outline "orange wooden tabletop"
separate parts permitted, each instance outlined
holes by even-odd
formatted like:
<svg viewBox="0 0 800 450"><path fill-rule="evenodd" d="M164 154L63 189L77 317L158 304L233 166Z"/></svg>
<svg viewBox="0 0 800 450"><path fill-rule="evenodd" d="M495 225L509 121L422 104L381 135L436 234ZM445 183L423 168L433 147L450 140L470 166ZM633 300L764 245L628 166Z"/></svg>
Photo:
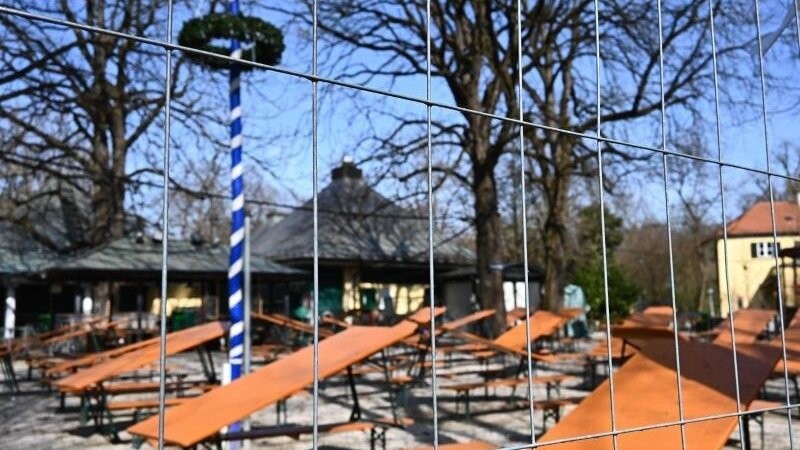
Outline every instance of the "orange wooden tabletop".
<svg viewBox="0 0 800 450"><path fill-rule="evenodd" d="M54 382L58 389L65 392L82 392L95 386L99 383L113 377L136 369L158 360L160 352L160 345L149 345L128 353L121 357L108 360L70 375ZM196 347L212 340L222 337L225 332L225 326L220 322L212 322L168 334L166 345L168 355L176 354Z"/></svg>
<svg viewBox="0 0 800 450"><path fill-rule="evenodd" d="M312 324L293 319L284 315L272 313L264 313L252 312L251 314L253 318L279 326L288 328L308 334L314 334L314 328ZM322 337L330 337L334 332L326 328L319 328L319 335Z"/></svg>
<svg viewBox="0 0 800 450"><path fill-rule="evenodd" d="M530 340L535 341L539 338L553 334L562 326L571 319L569 316L542 310L538 310L530 316ZM500 335L494 341L495 344L505 347L521 349L526 347L527 343L526 337L526 323L523 321Z"/></svg>
<svg viewBox="0 0 800 450"><path fill-rule="evenodd" d="M740 309L734 313L734 329L736 336L736 343L753 343L775 317L777 311L762 309ZM730 318L727 318L714 329L719 333L713 341L722 344L731 344L730 322Z"/></svg>
<svg viewBox="0 0 800 450"><path fill-rule="evenodd" d="M430 322L430 315L431 317L430 307L424 307L409 315L405 318L406 320L420 324L425 324ZM446 307L436 307L433 312L434 317L438 317L445 313L447 309Z"/></svg>
<svg viewBox="0 0 800 450"><path fill-rule="evenodd" d="M74 338L83 336L94 330L96 326L100 329L111 327L113 323L105 322L105 324L100 324L104 319L99 317L95 317L81 322L65 325L54 330L17 338L0 342L0 356L8 354L13 354L25 350L48 346Z"/></svg>
<svg viewBox="0 0 800 450"><path fill-rule="evenodd" d="M624 325L612 326L612 338L619 338L631 341L631 340L638 341L635 345L640 348L641 340L663 338L674 339L674 333L673 329L660 327L651 327L625 324Z"/></svg>
<svg viewBox="0 0 800 450"><path fill-rule="evenodd" d="M673 319L673 311L671 306L649 306L640 312L636 312L632 314L622 322L622 325L629 326L659 327L663 328L667 328L671 326Z"/></svg>
<svg viewBox="0 0 800 450"><path fill-rule="evenodd" d="M614 393L617 429L628 429L679 420L674 348L674 341L659 339L650 342L614 375ZM680 345L684 418L689 419L736 412L735 387L731 348L711 343L691 342L681 338ZM574 410L538 440L542 442L559 440L582 435L611 432L609 380L606 380ZM755 397L770 373L779 355L778 350L770 345L738 345L740 392L744 410ZM737 422L736 416L687 424L685 428L687 449L718 449L723 447ZM646 449L651 450L672 450L681 447L680 426L669 426L622 434L618 438L618 450ZM551 445L546 447L558 450L613 449L611 436Z"/></svg>
<svg viewBox="0 0 800 450"><path fill-rule="evenodd" d="M167 410L165 414L165 442L188 447L214 435L223 427L247 417L251 414L308 387L313 381L313 346L308 346L292 354L277 360L229 384ZM418 327L418 323L405 320L392 327L375 327L353 326L319 342L319 378L323 379L332 376L413 334ZM129 428L129 433L147 438L157 438L158 417L154 416ZM424 318L428 311L419 311L420 317Z"/></svg>
<svg viewBox="0 0 800 450"><path fill-rule="evenodd" d="M485 310L481 310L454 320L442 324L439 329L443 332L454 330L484 319L491 316L495 313L494 309L487 309Z"/></svg>
<svg viewBox="0 0 800 450"><path fill-rule="evenodd" d="M159 341L158 337L141 341L101 352L89 354L79 358L67 360L54 365L46 370L47 375L55 375L70 371L70 370L83 367L133 351L145 347L152 345L157 345Z"/></svg>

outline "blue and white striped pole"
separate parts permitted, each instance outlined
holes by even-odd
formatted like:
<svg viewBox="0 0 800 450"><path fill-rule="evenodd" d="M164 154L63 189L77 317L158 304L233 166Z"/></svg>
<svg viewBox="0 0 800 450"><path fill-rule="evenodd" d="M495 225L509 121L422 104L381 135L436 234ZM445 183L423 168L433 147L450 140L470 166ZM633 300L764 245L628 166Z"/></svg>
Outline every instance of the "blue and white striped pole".
<svg viewBox="0 0 800 450"><path fill-rule="evenodd" d="M240 95L240 70L237 66L233 66L230 71L230 146L232 167L231 172L232 202L231 210L232 216L232 223L230 243L229 289L230 339L229 351L230 379L232 381L240 377L244 348L243 261L245 229L242 152L242 129ZM232 38L230 46L232 58L241 59L242 51L238 40ZM229 11L232 16L240 15L238 0L229 0ZM239 427L238 423L230 426L230 431L237 431Z"/></svg>

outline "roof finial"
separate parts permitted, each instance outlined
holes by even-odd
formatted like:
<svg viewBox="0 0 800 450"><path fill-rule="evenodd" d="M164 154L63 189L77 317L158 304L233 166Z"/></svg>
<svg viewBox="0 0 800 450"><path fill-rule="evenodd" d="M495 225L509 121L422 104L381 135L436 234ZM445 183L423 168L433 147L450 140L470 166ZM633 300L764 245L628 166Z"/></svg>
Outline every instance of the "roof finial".
<svg viewBox="0 0 800 450"><path fill-rule="evenodd" d="M361 179L363 175L361 170L357 167L350 155L345 155L342 159L342 164L338 167L333 169L332 174L332 180L345 179Z"/></svg>

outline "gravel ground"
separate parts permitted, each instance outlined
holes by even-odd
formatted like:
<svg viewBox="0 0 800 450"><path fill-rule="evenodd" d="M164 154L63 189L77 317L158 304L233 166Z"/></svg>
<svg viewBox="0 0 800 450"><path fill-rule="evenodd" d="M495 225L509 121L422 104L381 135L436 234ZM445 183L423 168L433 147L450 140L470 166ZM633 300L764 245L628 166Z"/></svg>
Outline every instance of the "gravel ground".
<svg viewBox="0 0 800 450"><path fill-rule="evenodd" d="M25 381L20 384L24 394L11 397L3 385L0 398L0 449L131 449L132 445L129 434L121 433L122 443L114 444L90 426L80 426L79 401L75 398L68 399L66 411L59 411L59 398L35 381ZM524 406L525 387L521 386L514 392L509 388L497 388L486 401L481 391L473 392L472 417L468 422L463 416L463 404L460 412L456 413L454 395L441 389L438 398L438 424L440 443L465 441L478 439L504 446L523 444L529 437L529 412ZM430 385L420 385L410 388L405 400L399 399L401 413L416 422L405 430L393 428L387 432L387 449L404 449L431 443L433 435ZM346 379L339 378L322 383L320 395L320 423L344 421L349 417L352 403ZM390 396L381 379L381 374L364 375L358 382L359 399L365 417L387 417L391 415ZM764 421L765 438L762 445L758 424L751 423L753 447L773 450L790 449L786 414L768 413ZM370 440L368 432L357 432L320 435L320 449L369 449ZM287 402L289 424L309 424L312 399L307 391L291 397ZM251 443L251 448L307 449L312 447L310 435L297 440L284 437L259 440ZM171 358L169 363L188 373L200 373L200 366L194 353ZM271 406L250 417L254 426L276 425L276 408ZM773 380L767 386L767 396L779 400L783 391L783 381ZM578 385L581 381L577 379L564 385L562 396L586 395ZM466 375L455 380L442 378L441 385L477 379ZM457 370L474 370L482 366L459 363ZM800 439L800 420L794 420L794 439ZM736 430L727 449L739 448ZM546 396L544 387L537 387L534 394L538 399ZM536 413L537 433L541 431L542 413ZM15 364L19 374L25 373L25 364ZM453 367L442 367L440 373L453 372ZM119 418L122 424L131 423L129 416ZM214 359L218 364L224 356L215 353Z"/></svg>

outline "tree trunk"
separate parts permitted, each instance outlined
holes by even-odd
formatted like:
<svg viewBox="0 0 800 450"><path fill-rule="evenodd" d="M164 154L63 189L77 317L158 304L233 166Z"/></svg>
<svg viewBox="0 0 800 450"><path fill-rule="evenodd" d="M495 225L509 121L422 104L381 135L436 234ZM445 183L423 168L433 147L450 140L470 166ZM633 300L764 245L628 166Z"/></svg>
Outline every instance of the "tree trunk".
<svg viewBox="0 0 800 450"><path fill-rule="evenodd" d="M491 308L495 310L494 320L491 321L490 332L492 336L496 336L506 328L506 314L503 295L501 257L501 226L497 203L496 182L494 176L494 170L490 169L475 177L474 192L475 223L476 227L477 251L477 274L478 278L477 295L479 303L482 308Z"/></svg>
<svg viewBox="0 0 800 450"><path fill-rule="evenodd" d="M556 311L561 308L563 297L563 289L566 283L567 263L566 223L569 219L568 191L571 182L570 169L568 165L567 155L569 151L569 142L559 141L547 144L553 148L556 162L556 167L545 182L545 194L548 198L548 210L543 229L544 257L545 272L544 277L543 295L540 308L549 311Z"/></svg>
<svg viewBox="0 0 800 450"><path fill-rule="evenodd" d="M92 149L92 159L89 164L89 170L92 174L92 214L90 235L92 244L96 245L121 236L124 232L125 162L127 154L125 123L124 85L113 86L107 79L109 59L114 43L113 39L102 35L95 35L93 39L93 47L95 51L90 61L92 70L93 80L90 90L86 93L87 107L93 126ZM103 25L104 0L95 4L95 18ZM124 74L117 78L120 83L126 82ZM120 57L120 68L124 67L124 57Z"/></svg>
<svg viewBox="0 0 800 450"><path fill-rule="evenodd" d="M540 309L551 311L556 311L561 308L562 300L563 288L565 284L566 262L563 254L563 240L561 234L558 230L558 226L554 224L546 224L544 230L545 252L545 259L544 264L545 268L543 292Z"/></svg>
<svg viewBox="0 0 800 450"><path fill-rule="evenodd" d="M124 232L124 179L114 175L114 171L106 170L101 177L95 179L91 201L92 209L91 225L90 230L92 244L98 244L122 236Z"/></svg>

